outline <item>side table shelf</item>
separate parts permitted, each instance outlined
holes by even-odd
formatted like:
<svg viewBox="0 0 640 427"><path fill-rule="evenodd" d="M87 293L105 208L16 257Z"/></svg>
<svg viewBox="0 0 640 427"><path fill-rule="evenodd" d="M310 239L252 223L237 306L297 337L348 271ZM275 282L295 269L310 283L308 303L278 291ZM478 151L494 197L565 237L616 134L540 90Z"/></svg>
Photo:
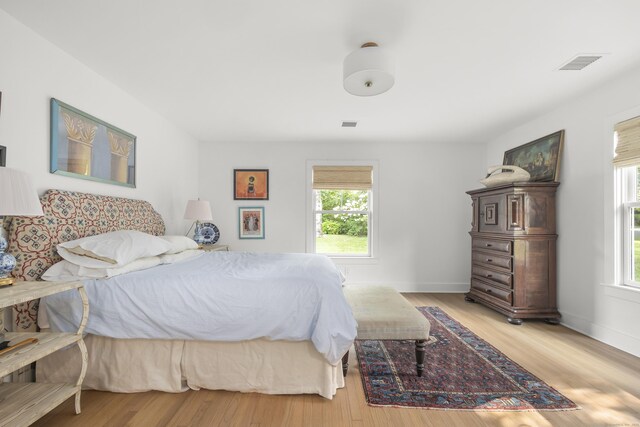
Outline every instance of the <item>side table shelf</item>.
<svg viewBox="0 0 640 427"><path fill-rule="evenodd" d="M83 305L83 316L77 333L66 333L14 332L5 334L5 340L17 342L30 338L37 338L37 342L23 346L0 356L0 378L22 367L30 364L60 349L76 343L82 355L82 365L79 377L75 384L32 383L0 383L0 426L28 426L75 394L75 412L80 414L80 403L81 387L86 371L88 361L87 352L82 335L88 318L89 306L85 290L81 282L19 282L10 287L0 289L0 307L6 307L68 290L78 289Z"/></svg>
<svg viewBox="0 0 640 427"><path fill-rule="evenodd" d="M206 251L229 251L229 245L215 244L211 245L200 245L199 249Z"/></svg>
<svg viewBox="0 0 640 427"><path fill-rule="evenodd" d="M80 393L82 387L70 384L36 383L7 383L0 386L0 401L2 404L0 426L28 426L43 416L75 394Z"/></svg>

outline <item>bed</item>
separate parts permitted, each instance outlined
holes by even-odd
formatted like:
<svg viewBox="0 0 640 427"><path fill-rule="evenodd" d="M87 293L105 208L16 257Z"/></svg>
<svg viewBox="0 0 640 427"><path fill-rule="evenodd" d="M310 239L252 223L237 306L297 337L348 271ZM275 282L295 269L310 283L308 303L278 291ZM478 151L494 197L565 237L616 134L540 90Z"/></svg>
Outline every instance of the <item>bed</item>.
<svg viewBox="0 0 640 427"><path fill-rule="evenodd" d="M313 393L329 399L344 385L341 367L335 356L328 359L327 351L319 352L317 343L310 339L294 340L257 338L244 340L213 341L205 339L169 338L137 338L127 335L115 338L90 333L85 339L89 354L88 370L83 384L84 388L119 392L138 392L152 390L175 392L202 388L274 394L290 394ZM161 217L148 202L114 197L55 190L48 190L41 199L45 216L36 218L15 217L5 223L9 239L9 251L16 255L17 265L14 274L19 279L36 280L51 266L60 260L55 248L58 243L117 230L136 230L155 235L164 235L165 228ZM74 348L51 355L37 364L36 380L46 382L62 382L77 376L80 356ZM14 328L24 330L35 329L38 316L38 303L31 303L14 307ZM214 251L201 256L217 256ZM92 302L96 309L100 306Z"/></svg>

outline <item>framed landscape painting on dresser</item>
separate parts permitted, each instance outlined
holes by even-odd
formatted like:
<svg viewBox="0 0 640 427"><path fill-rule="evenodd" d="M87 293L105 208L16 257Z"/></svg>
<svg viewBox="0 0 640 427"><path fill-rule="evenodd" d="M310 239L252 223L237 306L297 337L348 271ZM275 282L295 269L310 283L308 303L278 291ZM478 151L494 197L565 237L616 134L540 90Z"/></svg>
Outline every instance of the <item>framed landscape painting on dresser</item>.
<svg viewBox="0 0 640 427"><path fill-rule="evenodd" d="M520 167L529 172L531 176L530 181L543 182L558 182L560 161L564 140L564 129L510 150L505 152L503 161L503 165L512 165Z"/></svg>

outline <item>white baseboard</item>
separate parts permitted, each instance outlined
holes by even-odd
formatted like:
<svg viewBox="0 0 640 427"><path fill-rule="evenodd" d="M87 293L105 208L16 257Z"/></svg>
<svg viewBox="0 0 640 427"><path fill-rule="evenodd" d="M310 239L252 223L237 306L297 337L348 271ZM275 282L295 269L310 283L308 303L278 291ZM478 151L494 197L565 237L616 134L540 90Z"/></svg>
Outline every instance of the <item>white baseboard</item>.
<svg viewBox="0 0 640 427"><path fill-rule="evenodd" d="M616 330L593 323L588 319L565 312L561 312L562 316L561 323L562 325L581 333L585 335L638 357L640 357L640 338L632 336Z"/></svg>
<svg viewBox="0 0 640 427"><path fill-rule="evenodd" d="M427 283L405 282L391 282L387 281L383 282L361 282L345 281L344 286L357 285L384 286L392 287L401 292L418 293L465 293L469 291L470 287L469 283Z"/></svg>

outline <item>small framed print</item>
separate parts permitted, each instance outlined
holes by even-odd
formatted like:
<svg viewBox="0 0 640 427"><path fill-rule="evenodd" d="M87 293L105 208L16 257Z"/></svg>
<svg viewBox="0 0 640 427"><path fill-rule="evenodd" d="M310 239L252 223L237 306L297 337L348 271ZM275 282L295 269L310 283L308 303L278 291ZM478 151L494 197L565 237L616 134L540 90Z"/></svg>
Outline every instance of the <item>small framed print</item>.
<svg viewBox="0 0 640 427"><path fill-rule="evenodd" d="M234 169L234 200L269 200L269 169Z"/></svg>
<svg viewBox="0 0 640 427"><path fill-rule="evenodd" d="M239 239L265 239L264 209L264 207L239 207Z"/></svg>

